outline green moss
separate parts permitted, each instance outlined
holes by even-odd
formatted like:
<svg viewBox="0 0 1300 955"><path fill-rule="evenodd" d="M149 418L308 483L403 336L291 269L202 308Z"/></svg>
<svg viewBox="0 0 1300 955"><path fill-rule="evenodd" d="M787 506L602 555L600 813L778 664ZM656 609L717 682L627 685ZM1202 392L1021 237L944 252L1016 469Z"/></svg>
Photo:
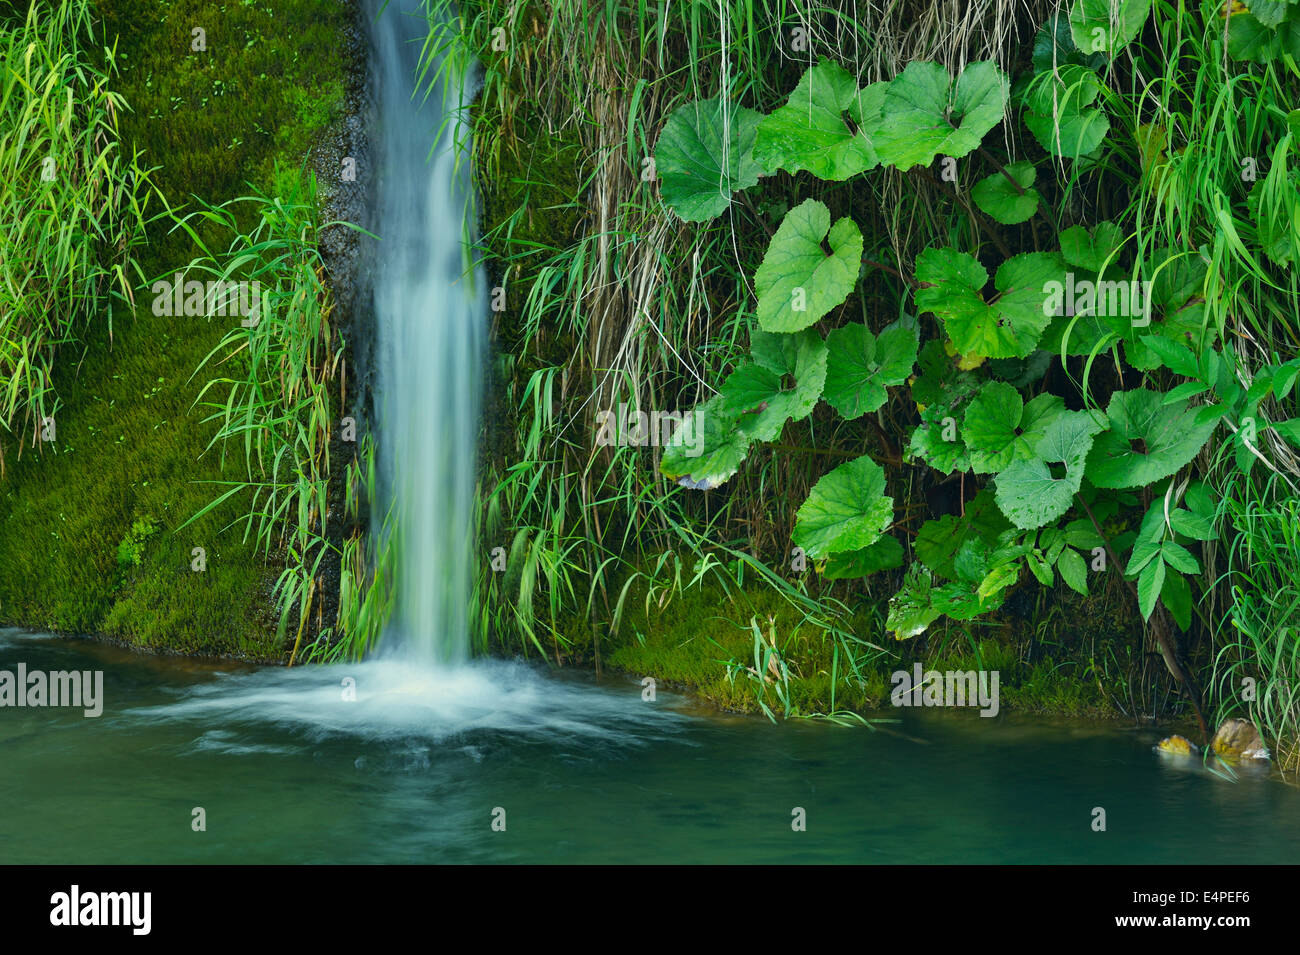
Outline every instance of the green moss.
<svg viewBox="0 0 1300 955"><path fill-rule="evenodd" d="M934 631L925 639L901 643L880 632L868 613L851 619L845 629L878 649L861 647L853 673L845 646L807 619L775 591L759 584L727 594L718 586L706 584L685 590L661 606L653 600L647 612L644 588L633 587L624 605L628 608L617 633L605 633L599 642L603 666L637 676L653 676L660 685L681 688L724 709L742 712L783 711L774 673L760 687L755 660L755 623L761 640L768 643L770 634L790 676L785 692L793 716L847 710L887 717L890 710L891 674L920 662L926 670L998 670L1001 708L1023 712L1094 717L1113 717L1082 645L1025 662L1027 646L1009 623L978 637L955 629ZM587 626L574 623L566 631L574 661L589 664L595 657L595 636Z"/></svg>
<svg viewBox="0 0 1300 955"><path fill-rule="evenodd" d="M214 430L194 403L207 378L190 376L226 331L222 319L154 317L148 289L138 293L134 313L123 308L59 353L54 382L61 402L54 448L10 462L0 490L0 622L60 631L93 633L145 647L279 660L287 653L269 620L270 586L277 573L232 524L249 501L235 500L179 533L177 527L221 492L219 482L236 478L243 460L230 460L223 472L219 449L206 450ZM100 0L108 36L118 36L119 89L134 111L121 118L124 141L143 150L159 186L175 205L195 194L214 204L245 193L249 180L268 187L277 158L296 169L313 140L342 112L349 12L345 5L302 0L211 2L190 0ZM141 268L150 279L183 268L198 252L187 236L156 224ZM159 524L130 573L120 573L117 550L143 514ZM206 52L190 51L194 28L206 30ZM206 550L206 570L192 571L192 549Z"/></svg>

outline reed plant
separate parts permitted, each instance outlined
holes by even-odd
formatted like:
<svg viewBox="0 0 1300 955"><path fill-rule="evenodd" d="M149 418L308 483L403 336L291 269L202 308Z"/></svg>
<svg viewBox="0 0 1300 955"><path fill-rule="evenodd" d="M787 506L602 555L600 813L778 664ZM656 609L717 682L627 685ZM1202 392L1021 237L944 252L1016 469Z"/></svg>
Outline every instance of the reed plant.
<svg viewBox="0 0 1300 955"><path fill-rule="evenodd" d="M36 2L0 21L0 217L5 223L0 261L0 429L14 437L11 443L0 438L0 477L4 471L6 447L38 446L58 432L50 427L61 404L53 386L54 361L60 348L72 346L89 321L102 321L111 329L113 298L131 302L138 273L135 257L147 223L151 186L138 152L122 146L118 119L127 106L116 88L115 45L101 40L95 28L90 0Z"/></svg>

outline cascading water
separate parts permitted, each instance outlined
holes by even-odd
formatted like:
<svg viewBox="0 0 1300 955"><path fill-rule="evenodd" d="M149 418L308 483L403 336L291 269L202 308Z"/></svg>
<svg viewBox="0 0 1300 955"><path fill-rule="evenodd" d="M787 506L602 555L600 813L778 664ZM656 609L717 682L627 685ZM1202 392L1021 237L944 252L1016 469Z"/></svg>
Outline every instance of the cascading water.
<svg viewBox="0 0 1300 955"><path fill-rule="evenodd" d="M395 517L396 601L385 645L410 660L427 664L459 662L467 655L473 508L486 301L482 276L466 268L465 237L472 225L473 184L470 162L457 162L457 143L467 140L462 108L468 85L452 71L430 70L439 79L427 96L416 86L420 55L430 27L423 0L368 0L378 121L373 143L378 167L375 230L380 237L372 276L378 336L377 385L383 495L373 526L380 527L392 503Z"/></svg>

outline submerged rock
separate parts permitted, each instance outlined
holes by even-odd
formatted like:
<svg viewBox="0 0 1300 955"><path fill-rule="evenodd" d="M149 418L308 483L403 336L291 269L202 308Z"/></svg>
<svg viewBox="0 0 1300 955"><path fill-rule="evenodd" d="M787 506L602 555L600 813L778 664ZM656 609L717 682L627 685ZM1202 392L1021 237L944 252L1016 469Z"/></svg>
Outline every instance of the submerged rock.
<svg viewBox="0 0 1300 955"><path fill-rule="evenodd" d="M1199 752L1198 746L1182 736L1176 734L1163 740L1155 747L1157 751L1178 755L1194 755Z"/></svg>
<svg viewBox="0 0 1300 955"><path fill-rule="evenodd" d="M1223 721L1211 742L1211 750L1221 757L1244 759L1269 759L1270 755L1262 740L1257 728L1247 719L1234 718Z"/></svg>

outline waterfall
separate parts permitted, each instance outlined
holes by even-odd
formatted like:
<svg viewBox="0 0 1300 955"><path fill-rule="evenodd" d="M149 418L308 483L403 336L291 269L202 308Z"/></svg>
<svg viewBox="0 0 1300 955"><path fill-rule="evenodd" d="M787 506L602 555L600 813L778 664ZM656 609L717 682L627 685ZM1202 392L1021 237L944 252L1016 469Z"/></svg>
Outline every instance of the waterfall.
<svg viewBox="0 0 1300 955"><path fill-rule="evenodd" d="M371 143L377 170L374 230L380 237L371 274L377 334L375 381L379 436L381 500L376 502L373 527L380 527L391 503L394 507L396 604L383 645L412 661L430 665L462 661L468 654L468 608L474 552L472 517L485 333L486 294L481 275L467 269L466 240L474 229L472 165L463 154L458 164L456 143L469 140L461 102L470 89L453 70L443 74L428 96L416 86L420 54L429 29L424 0L368 0L377 126Z"/></svg>

